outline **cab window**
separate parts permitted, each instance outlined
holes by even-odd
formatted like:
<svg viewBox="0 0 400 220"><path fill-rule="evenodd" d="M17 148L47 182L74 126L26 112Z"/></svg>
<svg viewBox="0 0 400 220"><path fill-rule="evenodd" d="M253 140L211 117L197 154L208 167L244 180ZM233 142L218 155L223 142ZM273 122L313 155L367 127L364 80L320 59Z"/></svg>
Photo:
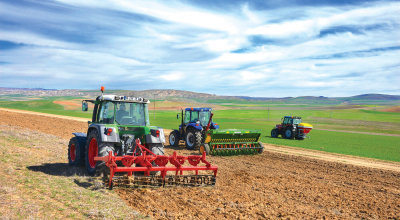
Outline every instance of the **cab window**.
<svg viewBox="0 0 400 220"><path fill-rule="evenodd" d="M189 123L190 119L190 111L186 111L185 114L184 123L186 123L184 124Z"/></svg>
<svg viewBox="0 0 400 220"><path fill-rule="evenodd" d="M110 102L103 102L99 110L98 118L98 122L100 123L107 124L113 124L114 122L114 103Z"/></svg>
<svg viewBox="0 0 400 220"><path fill-rule="evenodd" d="M192 111L190 121L192 123L196 123L199 119L199 112L196 111Z"/></svg>

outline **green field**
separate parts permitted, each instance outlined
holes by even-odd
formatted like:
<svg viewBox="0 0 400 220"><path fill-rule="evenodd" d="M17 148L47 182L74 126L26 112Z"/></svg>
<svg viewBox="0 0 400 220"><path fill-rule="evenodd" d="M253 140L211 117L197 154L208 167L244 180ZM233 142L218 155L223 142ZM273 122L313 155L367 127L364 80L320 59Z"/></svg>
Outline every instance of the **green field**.
<svg viewBox="0 0 400 220"><path fill-rule="evenodd" d="M257 102L245 101L240 102L228 100L222 100L220 104L224 102L224 107L231 105L236 109L218 110L214 110L214 121L218 123L222 129L260 129L262 132L261 141L266 143L304 148L335 153L380 159L400 162L400 137L396 136L383 136L379 135L338 132L339 131L353 131L392 134L400 134L400 113L391 113L375 111L373 106L361 106L364 108L350 109L341 109L341 106L333 106L332 112L327 105L320 105L321 109L307 109L302 105L287 105L284 103L274 103L275 107L278 105L285 107L284 110L271 108L269 112L265 109L258 109L253 107L262 107L273 104L268 102L256 101ZM79 98L77 97L52 97L41 100L23 101L0 101L0 107L33 111L61 115L87 118L91 119L91 112L83 112L79 110L66 110L60 105L52 103L55 100L65 100ZM312 124L314 128L309 135L311 137L302 141L271 138L270 131L280 120L285 115L301 116L304 122ZM180 111L162 110L164 111L157 110L155 119L152 111L149 112L151 124L155 125L168 129L177 129L181 120L176 119L176 115ZM156 100L159 105L163 104L161 100ZM317 129L338 130L336 131L326 131ZM206 106L207 104L199 104L194 106ZM318 104L312 103L313 107L318 106ZM241 105L241 109L236 108Z"/></svg>

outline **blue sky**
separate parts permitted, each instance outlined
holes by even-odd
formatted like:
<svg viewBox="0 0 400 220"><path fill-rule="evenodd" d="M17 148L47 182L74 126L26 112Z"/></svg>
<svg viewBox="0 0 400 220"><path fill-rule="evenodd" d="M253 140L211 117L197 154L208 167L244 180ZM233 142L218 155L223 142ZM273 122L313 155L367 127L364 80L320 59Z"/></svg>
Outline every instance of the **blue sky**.
<svg viewBox="0 0 400 220"><path fill-rule="evenodd" d="M149 89L175 89L223 95L239 95L265 97L301 96L308 95L333 97L373 93L400 95L400 1L338 1L322 0L279 1L259 0L253 1L231 0L190 0L150 1L116 0L0 0L0 87L38 87L50 89L97 89L104 85L108 89L144 90Z"/></svg>

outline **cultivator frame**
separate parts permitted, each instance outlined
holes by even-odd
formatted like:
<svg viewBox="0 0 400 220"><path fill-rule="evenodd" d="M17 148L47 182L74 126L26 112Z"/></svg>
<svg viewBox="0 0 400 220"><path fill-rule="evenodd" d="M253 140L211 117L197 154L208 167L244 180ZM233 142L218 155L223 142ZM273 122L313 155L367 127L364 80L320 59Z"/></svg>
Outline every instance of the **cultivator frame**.
<svg viewBox="0 0 400 220"><path fill-rule="evenodd" d="M178 156L175 151L172 156L157 155L152 152L140 144L140 140L137 138L135 149L133 155L117 156L110 151L108 156L93 158L98 161L104 161L106 165L110 169L109 184L110 190L114 187L157 187L180 186L192 186L196 187L203 186L214 186L216 182L216 178L218 167L216 166L212 166L206 159L206 153L204 152L202 156L197 155L185 156ZM208 170L213 171L214 175L198 175L198 171L206 171ZM114 177L116 172L125 172L128 174L123 177ZM183 171L195 171L195 175L183 176ZM133 176L133 172L144 172L144 176ZM161 172L159 176L155 175L150 175L150 172L157 172ZM117 161L121 161L124 167L118 167ZM183 166L185 161L188 161L191 166ZM168 175L166 174L171 171L175 171L175 175ZM201 161L206 166L197 166ZM131 167L134 163L139 167ZM174 166L165 166L169 163Z"/></svg>

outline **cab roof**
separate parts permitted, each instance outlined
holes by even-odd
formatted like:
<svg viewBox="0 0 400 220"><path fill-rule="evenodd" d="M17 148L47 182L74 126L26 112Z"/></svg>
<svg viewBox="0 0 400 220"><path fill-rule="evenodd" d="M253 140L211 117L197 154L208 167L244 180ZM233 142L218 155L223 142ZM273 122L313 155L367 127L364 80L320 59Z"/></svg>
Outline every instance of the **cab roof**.
<svg viewBox="0 0 400 220"><path fill-rule="evenodd" d="M185 111L212 111L212 109L210 108L195 108L191 107L193 108L186 108Z"/></svg>
<svg viewBox="0 0 400 220"><path fill-rule="evenodd" d="M301 117L291 116L283 116L286 118L292 118L297 119L301 119Z"/></svg>

